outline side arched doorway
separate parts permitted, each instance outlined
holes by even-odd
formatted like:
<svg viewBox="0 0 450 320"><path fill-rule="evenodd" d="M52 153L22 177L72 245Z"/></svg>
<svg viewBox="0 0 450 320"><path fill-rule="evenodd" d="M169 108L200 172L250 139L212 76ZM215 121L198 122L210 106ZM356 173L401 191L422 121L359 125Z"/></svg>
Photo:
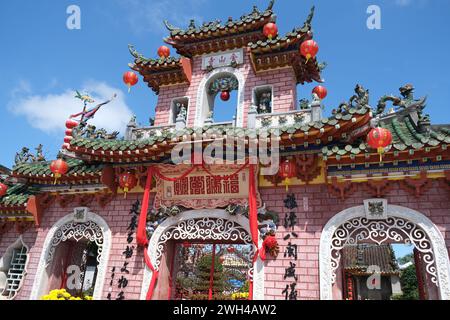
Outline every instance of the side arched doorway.
<svg viewBox="0 0 450 320"><path fill-rule="evenodd" d="M365 242L380 244L385 243L403 243L412 244L421 255L424 268L430 283L435 286L439 299L450 300L450 264L447 249L442 235L432 221L419 212L405 207L393 205L387 205L386 216L382 219L367 219L364 206L358 206L346 209L332 217L325 226L321 235L319 253L320 283L320 298L325 300L338 299L342 298L336 292L337 281L340 275L337 271L341 263L341 253L344 246Z"/></svg>
<svg viewBox="0 0 450 320"><path fill-rule="evenodd" d="M224 210L218 209L209 210L207 209L193 210L184 212L178 216L169 218L159 225L151 237L149 244L149 256L154 267L159 273L158 281L154 292L159 294L152 299L167 299L169 295L167 293L170 289L168 283L168 279L172 278L173 274L170 269L173 264L174 252L173 248L175 243L205 243L230 244L247 245L250 250L246 252L247 257L244 261L251 262L247 267L246 272L248 276L253 282L253 299L258 300L264 300L264 268L263 263L259 258L253 266L254 247L251 239L248 219L240 215L231 215ZM146 267L144 271L144 275L141 293L141 299L145 300L152 276L152 271Z"/></svg>
<svg viewBox="0 0 450 320"><path fill-rule="evenodd" d="M82 290L85 284L89 285L92 290L92 296L94 300L101 300L104 284L107 266L112 240L111 230L105 220L97 214L90 212L88 208L83 207L81 208L75 208L73 213L66 215L55 223L48 232L45 240L35 276L30 299L35 300L39 299L53 289L58 289L63 287L62 282L67 281L61 273L72 272L78 278L78 274L74 270L80 262L86 265L84 259L89 259L88 254L89 250L85 250L88 246L93 249L93 261L91 270L81 270L80 276L85 277L82 279L73 279L77 282L75 290ZM73 263L75 267L74 269L69 265Z"/></svg>

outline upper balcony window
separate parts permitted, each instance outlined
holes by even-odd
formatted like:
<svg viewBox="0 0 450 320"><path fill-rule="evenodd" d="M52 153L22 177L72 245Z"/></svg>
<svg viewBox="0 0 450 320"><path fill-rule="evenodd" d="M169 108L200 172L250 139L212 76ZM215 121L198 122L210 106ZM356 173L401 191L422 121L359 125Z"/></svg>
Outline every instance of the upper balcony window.
<svg viewBox="0 0 450 320"><path fill-rule="evenodd" d="M273 91L273 90L272 86L262 86L258 87L253 88L252 103L256 107L258 114L265 114L272 113Z"/></svg>
<svg viewBox="0 0 450 320"><path fill-rule="evenodd" d="M185 120L188 109L189 101L189 97L179 97L181 98L176 98L172 100L171 107L170 111L169 124L174 124L176 121L177 117L184 117Z"/></svg>

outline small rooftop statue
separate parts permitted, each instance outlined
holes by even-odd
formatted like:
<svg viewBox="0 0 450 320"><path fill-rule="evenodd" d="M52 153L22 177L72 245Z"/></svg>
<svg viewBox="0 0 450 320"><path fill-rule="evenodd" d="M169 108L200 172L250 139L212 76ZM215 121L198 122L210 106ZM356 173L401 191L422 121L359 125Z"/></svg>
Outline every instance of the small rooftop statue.
<svg viewBox="0 0 450 320"><path fill-rule="evenodd" d="M399 88L400 93L401 97L396 96L392 95L386 95L380 98L377 105L376 115L382 115L385 111L387 101L391 101L395 107L398 107L396 111L411 107L415 106L420 117L422 117L422 112L425 106L426 97L421 98L417 100L414 99L414 86L411 84L407 84Z"/></svg>
<svg viewBox="0 0 450 320"><path fill-rule="evenodd" d="M347 111L351 108L356 108L356 109L360 108L364 106L368 106L369 102L369 92L368 88L367 91L362 85L358 84L357 84L354 90L355 94L350 98L348 102L343 102L339 105L337 111L336 109L336 113L342 113Z"/></svg>
<svg viewBox="0 0 450 320"><path fill-rule="evenodd" d="M34 149L36 150L36 154L30 154L29 149L30 148L24 147L23 147L21 151L16 153L15 158L15 165L24 164L22 163L39 162L46 161L42 150L43 146L44 145L40 144Z"/></svg>
<svg viewBox="0 0 450 320"><path fill-rule="evenodd" d="M120 132L116 131L109 133L103 128L97 130L96 126L87 124L88 120L93 119L95 115L99 110L103 106L109 103L114 100L118 95L114 93L110 99L91 108L87 108L89 103L93 103L96 101L87 94L82 94L77 90L75 97L83 102L83 110L79 113L70 115L70 119L80 117L79 124L76 128L73 129L73 137L83 137L91 139L106 139L111 140L116 139L119 133Z"/></svg>

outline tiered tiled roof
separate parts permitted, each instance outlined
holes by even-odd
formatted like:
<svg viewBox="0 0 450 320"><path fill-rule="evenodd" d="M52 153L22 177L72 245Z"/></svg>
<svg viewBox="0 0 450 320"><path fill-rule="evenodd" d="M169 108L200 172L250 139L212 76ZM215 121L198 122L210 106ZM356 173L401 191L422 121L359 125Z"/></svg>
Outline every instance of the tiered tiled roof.
<svg viewBox="0 0 450 320"><path fill-rule="evenodd" d="M393 139L392 147L387 151L387 155L383 156L387 159L398 157L400 153L406 154L410 158L414 155L417 150L426 154L434 151L438 154L442 153L447 154L447 144L450 144L450 126L431 126L425 132L421 132L418 126L414 121L415 113L405 115L390 115L385 119L382 118L379 123L380 126L387 129L392 133ZM331 146L327 146L323 147L322 152L326 159L335 158L339 160L346 156L353 160L357 157L365 157L373 152L369 147L364 139L360 139L351 143L341 143Z"/></svg>
<svg viewBox="0 0 450 320"><path fill-rule="evenodd" d="M58 179L58 183L75 182L93 180L91 181L98 180L105 165L96 163L89 164L79 159L68 159L67 162L69 169L67 173L62 178ZM53 183L54 179L53 174L50 169L51 161L41 161L43 162L28 163L20 164L13 168L12 176L18 178L25 178L34 183L41 184Z"/></svg>
<svg viewBox="0 0 450 320"><path fill-rule="evenodd" d="M165 20L166 26L170 32L169 36L164 40L169 44L176 48L177 52L183 56L190 57L194 55L238 48L246 46L250 42L260 40L264 38L262 31L265 24L275 19L272 9L275 0L271 0L267 9L261 12L255 5L252 12L242 16L236 20L229 18L227 22L223 24L218 20L205 23L198 27L192 19L187 29L183 29L172 26ZM213 39L218 41L211 42Z"/></svg>
<svg viewBox="0 0 450 320"><path fill-rule="evenodd" d="M33 216L26 210L27 204L29 197L37 193L38 189L26 185L21 183L14 184L10 184L7 191L6 195L0 198L0 219L19 218L33 219Z"/></svg>
<svg viewBox="0 0 450 320"><path fill-rule="evenodd" d="M195 139L204 135L204 134L240 138L250 137L260 135L273 135L280 138L280 144L290 146L294 144L315 144L320 145L341 138L358 127L362 127L369 122L371 115L369 107L350 108L347 114L338 114L332 117L309 123L296 123L278 127L254 129L241 128L226 126L204 126L200 128L186 128L177 131L172 129L161 130L159 134L138 140L111 140L76 138L71 141L69 150L79 156L88 157L91 161L122 162L156 161L165 158L170 152L174 144L183 141L188 135ZM364 130L356 133L363 136Z"/></svg>
<svg viewBox="0 0 450 320"><path fill-rule="evenodd" d="M142 75L144 80L152 90L158 93L161 86L166 85L186 83L190 83L191 79L191 60L183 57L171 57L155 59L146 58L135 50L133 46L129 45L129 51L135 59L133 64L130 64L130 68L138 72Z"/></svg>

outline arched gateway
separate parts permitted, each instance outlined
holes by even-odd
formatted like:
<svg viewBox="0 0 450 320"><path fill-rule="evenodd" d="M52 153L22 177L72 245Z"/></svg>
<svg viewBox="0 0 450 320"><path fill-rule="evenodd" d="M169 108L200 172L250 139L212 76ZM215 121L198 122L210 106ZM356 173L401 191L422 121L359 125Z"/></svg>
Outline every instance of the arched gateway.
<svg viewBox="0 0 450 320"><path fill-rule="evenodd" d="M248 219L240 215L231 215L224 210L218 209L203 209L187 211L179 216L168 218L156 229L151 238L149 244L149 254L153 267L159 271L161 260L166 250L166 244L169 240L184 241L194 240L213 241L238 241L242 243L251 245L252 241L250 233ZM253 267L249 268L249 275L253 282L253 299L258 300L264 299L264 263L258 258ZM152 276L152 272L147 266L144 271L144 275L141 293L141 299L145 300ZM250 251L248 256L251 262L254 255L254 251Z"/></svg>
<svg viewBox="0 0 450 320"><path fill-rule="evenodd" d="M44 242L32 289L30 299L35 300L48 293L52 266L58 258L56 253L58 246L70 241L76 242L87 241L95 243L96 247L97 272L95 278L96 278L92 296L94 300L101 300L109 256L112 240L111 230L105 220L97 214L90 212L88 208L83 207L81 208L75 208L73 213L66 215L55 223L48 232Z"/></svg>
<svg viewBox="0 0 450 320"><path fill-rule="evenodd" d="M448 253L442 235L432 221L419 212L405 207L393 205L387 205L386 214L383 219L367 219L364 206L356 206L342 211L329 220L325 226L321 236L319 254L320 280L320 298L326 300L333 300L333 285L336 281L336 272L339 267L341 256L341 251L345 245L355 244L361 241L367 241L379 244L386 242L401 242L411 244L421 253L425 266L425 270L428 274L432 283L438 287L440 299L450 300L450 269Z"/></svg>

